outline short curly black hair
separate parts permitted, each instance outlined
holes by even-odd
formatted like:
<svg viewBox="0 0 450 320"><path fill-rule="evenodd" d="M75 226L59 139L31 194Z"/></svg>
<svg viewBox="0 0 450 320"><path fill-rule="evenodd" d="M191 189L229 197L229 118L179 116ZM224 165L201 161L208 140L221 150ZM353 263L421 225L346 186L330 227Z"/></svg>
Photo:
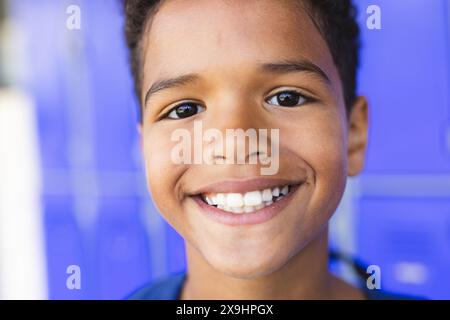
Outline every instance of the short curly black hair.
<svg viewBox="0 0 450 320"><path fill-rule="evenodd" d="M343 86L343 91L347 112L348 114L356 98L357 84L357 72L359 65L360 31L357 21L357 11L351 0L291 0L301 2L327 44L339 73ZM141 76L142 56L141 45L144 31L148 22L156 13L163 0L124 0L125 22L125 34L127 45L130 51L130 60L136 93L139 101L141 94ZM142 106L139 109L139 118L142 122Z"/></svg>

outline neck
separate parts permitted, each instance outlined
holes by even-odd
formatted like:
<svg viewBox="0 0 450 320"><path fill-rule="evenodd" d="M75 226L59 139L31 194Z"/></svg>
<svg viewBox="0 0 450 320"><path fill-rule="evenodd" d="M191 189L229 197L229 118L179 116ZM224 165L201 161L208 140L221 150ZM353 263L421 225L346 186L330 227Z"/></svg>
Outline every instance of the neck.
<svg viewBox="0 0 450 320"><path fill-rule="evenodd" d="M337 281L328 271L328 232L326 228L322 232L286 264L275 272L253 279L240 279L231 277L213 268L202 256L197 250L186 243L186 249L188 264L188 276L182 292L181 299L268 299L334 299L333 288Z"/></svg>

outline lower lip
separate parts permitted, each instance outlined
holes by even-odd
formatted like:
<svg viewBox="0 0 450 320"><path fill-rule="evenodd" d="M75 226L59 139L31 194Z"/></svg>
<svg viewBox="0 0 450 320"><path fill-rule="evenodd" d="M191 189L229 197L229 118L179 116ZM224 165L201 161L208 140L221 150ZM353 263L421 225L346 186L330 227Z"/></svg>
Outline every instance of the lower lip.
<svg viewBox="0 0 450 320"><path fill-rule="evenodd" d="M273 203L271 205L249 213L236 214L228 212L207 204L202 200L200 196L194 196L192 197L206 215L213 220L222 224L234 226L241 225L251 225L264 223L277 215L286 207L293 197L295 193L301 185L298 185L292 186L290 192L280 200Z"/></svg>

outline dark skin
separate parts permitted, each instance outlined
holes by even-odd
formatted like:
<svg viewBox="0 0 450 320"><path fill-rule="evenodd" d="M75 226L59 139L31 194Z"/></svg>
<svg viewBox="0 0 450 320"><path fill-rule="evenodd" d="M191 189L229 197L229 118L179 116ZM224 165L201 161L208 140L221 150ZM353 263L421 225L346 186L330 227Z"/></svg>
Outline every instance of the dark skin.
<svg viewBox="0 0 450 320"><path fill-rule="evenodd" d="M163 216L185 239L189 275L182 291L182 299L363 299L362 292L330 274L328 270L328 222L341 200L348 176L358 175L364 164L368 126L368 107L365 97L358 97L348 115L345 106L341 80L326 43L305 11L295 1L271 0L199 0L193 1L169 0L164 2L147 27L143 41L142 97L143 121L139 127L149 190L154 202ZM193 131L193 121L202 121L204 128L216 128L224 132L227 128L277 128L280 133L280 166L276 178L301 180L305 182L282 212L266 222L254 225L230 226L217 223L204 215L191 196L194 191L207 183L229 179L246 179L260 175L259 165L175 165L169 156L175 143L170 140L171 134L177 127ZM277 72L264 69L260 65L281 61L301 61L318 67L323 73L301 70ZM159 91L146 99L146 91L158 80L186 75L197 75L178 86ZM198 112L185 119L169 119L165 116L181 101L190 101L199 104ZM296 107L286 107L274 104L269 98L287 90L294 90L304 97Z"/></svg>

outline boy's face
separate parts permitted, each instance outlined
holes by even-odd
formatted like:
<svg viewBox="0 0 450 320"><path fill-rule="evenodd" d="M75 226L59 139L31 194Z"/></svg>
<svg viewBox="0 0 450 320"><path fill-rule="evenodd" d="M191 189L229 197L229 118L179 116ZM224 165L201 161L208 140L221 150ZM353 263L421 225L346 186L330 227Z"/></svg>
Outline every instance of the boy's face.
<svg viewBox="0 0 450 320"><path fill-rule="evenodd" d="M347 175L355 175L361 170L366 142L367 121L365 103L361 98L347 120L341 82L328 47L306 12L294 1L268 0L237 1L211 0L168 0L160 7L144 37L143 91L142 102L150 86L160 80L189 75L176 85L153 93L145 104L141 132L147 179L153 200L164 217L213 267L234 277L250 278L269 273L283 266L326 227L343 194ZM193 135L194 121L202 121L203 130L216 128L225 134L225 129L279 129L279 170L274 176L260 176L260 165L242 164L175 164L172 158L172 150L180 142L170 140L175 129L186 129ZM212 198L218 193L241 193L245 197L245 192L290 185L289 192L282 200L265 203L263 209L247 213L229 213L207 205L201 198L207 194ZM213 149L214 141L202 142L205 149ZM173 110L180 102L191 103L184 107ZM225 153L213 155L223 159Z"/></svg>

